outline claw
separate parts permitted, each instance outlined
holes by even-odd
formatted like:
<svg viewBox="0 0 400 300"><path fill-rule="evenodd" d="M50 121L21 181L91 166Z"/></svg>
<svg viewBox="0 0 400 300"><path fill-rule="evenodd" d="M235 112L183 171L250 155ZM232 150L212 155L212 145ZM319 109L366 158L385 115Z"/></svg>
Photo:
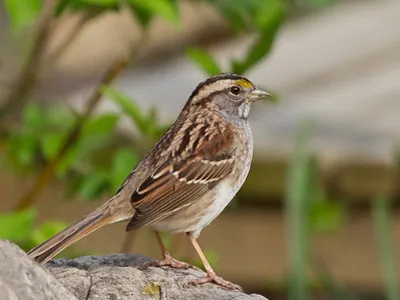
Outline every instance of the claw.
<svg viewBox="0 0 400 300"><path fill-rule="evenodd" d="M169 255L168 255L161 261L155 261L147 262L141 267L145 269L149 267L170 267L176 269L195 269L200 270L200 269L194 266L184 262L182 262L176 259Z"/></svg>
<svg viewBox="0 0 400 300"><path fill-rule="evenodd" d="M191 284L196 286L199 285L207 283L214 283L222 287L233 290L238 290L243 292L243 288L238 285L232 283L223 279L223 278L218 276L214 273L208 273L207 275L199 279L197 279L190 281Z"/></svg>

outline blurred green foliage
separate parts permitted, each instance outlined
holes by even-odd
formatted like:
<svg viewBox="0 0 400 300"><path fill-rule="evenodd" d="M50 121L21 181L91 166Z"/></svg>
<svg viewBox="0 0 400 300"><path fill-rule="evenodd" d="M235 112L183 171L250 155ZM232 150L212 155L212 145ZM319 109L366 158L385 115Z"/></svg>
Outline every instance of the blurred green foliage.
<svg viewBox="0 0 400 300"><path fill-rule="evenodd" d="M286 184L285 199L286 226L287 230L286 239L289 262L289 274L288 283L289 299L304 300L311 299L310 287L316 283L311 281L310 271L312 270L317 276L318 283L331 293L332 299L355 299L354 295L339 285L324 265L323 261L311 253L312 237L321 232L339 231L345 220L345 212L343 202L339 202L329 198L319 185L315 175L317 171L316 159L308 149L308 140L312 133L312 123L306 121L300 127L295 142L294 148L289 167L289 173ZM400 299L400 286L397 279L394 249L390 227L389 200L383 197L373 197L373 213L383 276L388 299Z"/></svg>
<svg viewBox="0 0 400 300"><path fill-rule="evenodd" d="M53 235L65 228L67 224L57 221L51 221L38 227L34 227L34 221L36 214L34 209L24 210L26 211L13 212L0 215L0 237L16 242L23 249L27 251L28 250L47 239L48 237Z"/></svg>
<svg viewBox="0 0 400 300"><path fill-rule="evenodd" d="M383 275L386 293L388 297L388 300L400 299L400 284L397 278L398 272L396 268L395 255L395 250L392 239L393 235L390 222L391 221L390 210L390 200L382 196L377 196L373 202L373 214L375 226L375 234L378 244L379 257L381 264L381 271Z"/></svg>
<svg viewBox="0 0 400 300"><path fill-rule="evenodd" d="M112 149L113 141L112 137L120 117L116 114L101 114L88 119L77 142L71 147L56 168L57 176L62 179L68 179L69 191L89 200L99 197L104 192L112 193L118 189L120 183L138 161L139 157L130 147L122 146ZM17 128L13 128L8 132L8 136L4 143L5 152L1 153L8 158L3 160L14 170L25 171L33 171L54 158L57 154L61 145L69 131L73 128L74 112L66 111L61 108L42 109L31 103L24 107L24 112L22 122ZM111 148L109 157L100 157L106 147ZM120 180L118 184L115 180Z"/></svg>
<svg viewBox="0 0 400 300"><path fill-rule="evenodd" d="M214 75L220 73L222 73L222 71L212 56L204 50L199 48L191 47L187 49L186 50L186 56L190 59L203 70L206 74L210 74Z"/></svg>
<svg viewBox="0 0 400 300"><path fill-rule="evenodd" d="M7 11L10 17L12 27L15 31L19 30L27 24L32 22L36 19L39 12L41 8L41 0L34 0L30 1L20 0L4 0L4 4Z"/></svg>
<svg viewBox="0 0 400 300"><path fill-rule="evenodd" d="M289 299L305 300L309 299L308 267L310 260L311 225L308 219L312 204L313 184L315 180L316 167L315 161L307 151L306 143L310 133L311 125L307 121L299 130L290 164L286 190L286 213L288 254L290 267L289 286Z"/></svg>
<svg viewBox="0 0 400 300"><path fill-rule="evenodd" d="M318 183L316 157L308 150L308 140L312 133L313 123L306 120L299 128L289 166L289 173L286 184L285 197L286 241L289 261L288 293L288 299L299 300L307 300L311 298L310 288L314 285L322 285L329 291L333 299L352 299L352 295L338 285L333 278L319 260L313 262L311 250L313 236L322 232L337 231L342 227L344 219L344 208L342 203L329 198ZM311 268L317 274L318 282L311 282L310 272Z"/></svg>

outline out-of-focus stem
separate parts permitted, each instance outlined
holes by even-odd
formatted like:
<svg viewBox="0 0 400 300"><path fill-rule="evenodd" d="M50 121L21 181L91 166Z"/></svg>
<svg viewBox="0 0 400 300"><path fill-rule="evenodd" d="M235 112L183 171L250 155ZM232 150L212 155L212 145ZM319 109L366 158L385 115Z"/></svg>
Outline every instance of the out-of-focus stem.
<svg viewBox="0 0 400 300"><path fill-rule="evenodd" d="M4 103L0 110L0 133L4 132L6 124L13 118L15 113L22 108L26 100L30 93L36 85L38 80L38 71L51 30L51 22L53 18L54 11L59 1L55 0L45 0L43 4L43 8L38 24L36 36L31 51L25 64L22 69L15 85L11 90L8 96L4 101Z"/></svg>
<svg viewBox="0 0 400 300"><path fill-rule="evenodd" d="M102 95L101 92L101 86L110 84L126 67L128 61L124 60L116 63L108 70L93 94L90 98L82 115L77 120L75 125L69 133L54 158L50 161L48 163L38 177L32 188L26 191L19 201L15 209L18 210L22 210L32 205L39 194L42 190L54 176L55 170L67 152L78 140L84 124L89 117L100 100Z"/></svg>

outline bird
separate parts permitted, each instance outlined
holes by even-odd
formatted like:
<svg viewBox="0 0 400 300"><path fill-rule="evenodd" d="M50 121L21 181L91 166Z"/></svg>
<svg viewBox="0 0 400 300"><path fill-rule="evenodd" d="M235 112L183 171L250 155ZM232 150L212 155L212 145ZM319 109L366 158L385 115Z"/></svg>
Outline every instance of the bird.
<svg viewBox="0 0 400 300"><path fill-rule="evenodd" d="M189 264L173 258L164 245L159 232L166 232L174 234L183 233L187 235L203 264L207 275L189 282L194 285L213 283L228 289L242 289L241 287L218 276L209 263L197 240L202 230L207 226L223 211L239 190L245 181L249 172L253 154L253 136L248 119L253 102L270 97L269 93L259 88L244 76L232 73L221 73L205 79L197 85L183 106L177 118L153 147L127 176L115 194L92 212L28 252L29 256L39 263L44 264L67 247L106 225L129 220L126 231L147 227L154 231L163 259L159 261L153 262L152 266L179 268L190 268Z"/></svg>

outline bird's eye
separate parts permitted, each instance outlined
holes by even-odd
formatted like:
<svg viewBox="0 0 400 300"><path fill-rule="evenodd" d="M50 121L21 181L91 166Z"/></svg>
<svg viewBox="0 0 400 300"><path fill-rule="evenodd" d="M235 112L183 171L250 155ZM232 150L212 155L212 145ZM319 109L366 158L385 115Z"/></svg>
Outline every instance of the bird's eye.
<svg viewBox="0 0 400 300"><path fill-rule="evenodd" d="M230 89L230 91L232 94L237 96L238 95L241 93L241 88L237 86L232 86Z"/></svg>

